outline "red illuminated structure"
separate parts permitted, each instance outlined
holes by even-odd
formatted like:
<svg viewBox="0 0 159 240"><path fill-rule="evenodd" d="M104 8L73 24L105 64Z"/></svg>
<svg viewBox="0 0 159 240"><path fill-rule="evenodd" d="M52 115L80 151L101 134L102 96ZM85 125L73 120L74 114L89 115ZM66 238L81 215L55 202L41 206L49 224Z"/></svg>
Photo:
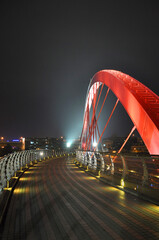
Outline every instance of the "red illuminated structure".
<svg viewBox="0 0 159 240"><path fill-rule="evenodd" d="M104 132L119 101L120 101L123 106L134 124L133 128L122 146L119 151L120 152L135 129L137 129L146 146L148 150L151 155L159 155L159 97L153 92L148 88L138 81L128 75L118 71L112 70L103 70L96 73L93 77L90 83L87 94L85 107L83 127L81 137L81 144L83 150L88 150L93 147L92 143L96 141L96 145L93 146L95 151L99 142L100 142ZM103 130L101 134L99 133L98 124L98 120L102 110L107 97L110 90L116 95L117 99L114 107ZM98 116L96 116L97 110L98 105L104 85L108 87L103 103L99 111ZM90 118L90 110L92 106L92 115Z"/></svg>

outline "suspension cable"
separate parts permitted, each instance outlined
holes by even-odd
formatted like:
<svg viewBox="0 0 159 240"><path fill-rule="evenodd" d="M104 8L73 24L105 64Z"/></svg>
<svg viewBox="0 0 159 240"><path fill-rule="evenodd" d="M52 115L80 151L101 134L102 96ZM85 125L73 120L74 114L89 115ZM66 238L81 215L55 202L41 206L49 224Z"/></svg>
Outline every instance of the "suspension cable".
<svg viewBox="0 0 159 240"><path fill-rule="evenodd" d="M96 150L97 146L98 148L99 141L100 141L102 137L109 122L112 116L117 105L119 101L119 100L118 98L111 113L106 124L100 137L98 141L97 145L94 149L95 152Z"/></svg>
<svg viewBox="0 0 159 240"><path fill-rule="evenodd" d="M131 130L131 131L126 139L122 145L118 152L118 154L121 152L127 142L132 134L136 128L135 124L132 129Z"/></svg>
<svg viewBox="0 0 159 240"><path fill-rule="evenodd" d="M89 147L91 140L91 139L94 129L96 126L99 118L102 110L105 102L106 101L110 88L109 90L109 87L107 91L104 99L100 110L97 118L93 129L91 128L92 131L91 132L89 138L89 140L86 144L86 149L88 145ZM95 112L96 114L96 111Z"/></svg>

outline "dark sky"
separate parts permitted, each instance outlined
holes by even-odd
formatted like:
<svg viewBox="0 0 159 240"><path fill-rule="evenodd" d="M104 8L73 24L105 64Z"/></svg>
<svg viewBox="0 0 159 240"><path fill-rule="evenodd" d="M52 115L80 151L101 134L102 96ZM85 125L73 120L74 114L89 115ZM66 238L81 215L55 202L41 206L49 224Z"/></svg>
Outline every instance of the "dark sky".
<svg viewBox="0 0 159 240"><path fill-rule="evenodd" d="M65 135L67 137L77 137L81 133L86 92L90 80L97 71L104 69L114 69L122 71L137 79L158 94L159 86L158 74L159 68L159 50L158 46L159 42L159 9L157 1L118 1L68 1L26 0L14 1L0 0L0 7L1 42L0 47L0 82L1 96L0 107L1 111L0 124L0 136L55 136Z"/></svg>

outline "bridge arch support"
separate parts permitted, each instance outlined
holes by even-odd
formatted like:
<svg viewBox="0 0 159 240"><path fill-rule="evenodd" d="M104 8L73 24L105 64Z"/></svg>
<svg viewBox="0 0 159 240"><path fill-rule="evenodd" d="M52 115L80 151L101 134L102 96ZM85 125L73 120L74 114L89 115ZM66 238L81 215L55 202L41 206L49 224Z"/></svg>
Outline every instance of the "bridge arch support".
<svg viewBox="0 0 159 240"><path fill-rule="evenodd" d="M147 87L135 79L128 75L118 71L112 70L103 70L96 73L93 77L91 81L87 92L85 108L83 128L82 132L81 141L85 141L84 135L88 125L87 113L90 108L93 103L94 105L94 99L97 98L97 90L101 84L106 86L114 93L125 109L134 124L145 144L148 150L151 155L159 155L159 97L152 91Z"/></svg>

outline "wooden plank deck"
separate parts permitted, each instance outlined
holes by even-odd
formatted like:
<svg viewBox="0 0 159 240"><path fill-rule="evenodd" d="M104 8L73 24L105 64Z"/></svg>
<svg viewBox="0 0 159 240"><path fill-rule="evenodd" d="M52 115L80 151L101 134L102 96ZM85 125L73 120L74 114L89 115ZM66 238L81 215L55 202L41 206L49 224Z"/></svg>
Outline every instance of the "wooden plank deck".
<svg viewBox="0 0 159 240"><path fill-rule="evenodd" d="M14 190L1 234L1 239L27 239L31 240L42 239L50 240L57 239L77 239L81 240L94 239L92 240L101 239L107 240L112 239L118 240L139 239L159 239L159 207L130 195L120 190L105 184L93 177L88 175L74 164L72 159L61 158L47 160L39 163L27 170L20 179Z"/></svg>

